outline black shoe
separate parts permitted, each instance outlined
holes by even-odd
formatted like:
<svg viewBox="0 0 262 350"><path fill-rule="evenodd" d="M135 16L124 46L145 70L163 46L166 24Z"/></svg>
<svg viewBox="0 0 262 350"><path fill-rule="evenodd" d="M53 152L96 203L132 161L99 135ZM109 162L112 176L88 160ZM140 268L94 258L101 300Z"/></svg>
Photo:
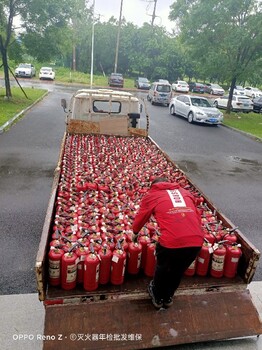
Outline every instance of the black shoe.
<svg viewBox="0 0 262 350"><path fill-rule="evenodd" d="M165 305L163 306L167 308L173 305L173 301L172 297L167 298L169 299L164 300L163 304Z"/></svg>
<svg viewBox="0 0 262 350"><path fill-rule="evenodd" d="M148 286L148 291L152 301L153 305L158 309L162 308L163 306L163 301L161 300L157 300L154 295L153 290L153 281L151 281Z"/></svg>

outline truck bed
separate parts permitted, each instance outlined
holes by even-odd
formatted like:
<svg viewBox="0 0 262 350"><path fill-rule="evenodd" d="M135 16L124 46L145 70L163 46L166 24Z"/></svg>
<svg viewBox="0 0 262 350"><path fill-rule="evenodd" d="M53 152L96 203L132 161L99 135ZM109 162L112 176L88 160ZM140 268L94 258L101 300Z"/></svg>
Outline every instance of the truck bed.
<svg viewBox="0 0 262 350"><path fill-rule="evenodd" d="M40 300L44 302L46 308L45 335L50 335L56 333L62 336L63 342L59 342L57 335L55 341L45 340L44 349L107 349L141 349L159 347L178 344L262 334L262 327L257 312L251 300L247 285L252 279L258 263L260 253L252 243L237 228L236 233L243 253L240 262L236 278L215 278L211 277L185 276L174 298L174 304L170 309L157 311L152 306L146 288L150 279L141 273L135 276L126 275L124 283L119 286L108 285L99 287L95 292L86 292L81 285L69 291L48 285L48 262L47 258L55 214L55 205L61 171L62 156L67 135L66 133L62 143L58 165L56 169L36 263L36 273ZM190 179L184 174L189 184L195 188L204 197L205 202L212 211L216 211L217 218L222 222L225 227L230 229L234 227L231 221L225 217ZM151 138L146 137L148 142L177 169L176 164L155 143ZM74 334L74 340L70 334ZM135 136L139 138L145 136Z"/></svg>

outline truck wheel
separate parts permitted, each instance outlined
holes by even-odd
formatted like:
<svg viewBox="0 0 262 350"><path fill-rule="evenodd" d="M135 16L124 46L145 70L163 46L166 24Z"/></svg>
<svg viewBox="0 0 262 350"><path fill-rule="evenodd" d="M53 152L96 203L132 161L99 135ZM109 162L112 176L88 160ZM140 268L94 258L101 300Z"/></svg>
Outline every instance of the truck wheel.
<svg viewBox="0 0 262 350"><path fill-rule="evenodd" d="M188 122L192 124L194 121L194 117L192 112L190 112L188 116Z"/></svg>

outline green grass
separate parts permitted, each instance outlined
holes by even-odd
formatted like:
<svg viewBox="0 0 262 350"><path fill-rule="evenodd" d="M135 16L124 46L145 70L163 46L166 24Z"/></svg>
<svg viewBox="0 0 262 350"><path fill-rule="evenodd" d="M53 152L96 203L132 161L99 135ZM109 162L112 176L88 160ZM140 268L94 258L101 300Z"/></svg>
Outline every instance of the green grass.
<svg viewBox="0 0 262 350"><path fill-rule="evenodd" d="M224 114L224 121L223 123L228 126L232 127L250 134L260 138L262 138L262 114L250 112L251 113L233 113L233 112L229 114Z"/></svg>
<svg viewBox="0 0 262 350"><path fill-rule="evenodd" d="M61 68L55 68L56 76L56 81L57 81L70 84L71 83L82 84L86 84L90 86L91 79L90 78L90 74L79 72L70 71L68 68L64 68L60 67ZM108 76L100 75L94 75L93 78L93 86L96 87L108 87ZM134 88L134 79L128 78L129 77L124 77L124 88Z"/></svg>
<svg viewBox="0 0 262 350"><path fill-rule="evenodd" d="M23 88L27 95L28 99L25 96L22 91L19 87L12 87L12 97L9 101L5 97L5 89L1 87L0 94L0 126L1 126L14 116L30 105L35 101L45 94L46 90L29 88Z"/></svg>

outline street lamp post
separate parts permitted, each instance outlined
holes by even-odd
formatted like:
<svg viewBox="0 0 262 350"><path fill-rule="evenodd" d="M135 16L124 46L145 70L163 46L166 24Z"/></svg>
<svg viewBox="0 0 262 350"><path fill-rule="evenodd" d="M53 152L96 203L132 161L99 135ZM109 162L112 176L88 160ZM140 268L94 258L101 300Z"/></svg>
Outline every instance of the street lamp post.
<svg viewBox="0 0 262 350"><path fill-rule="evenodd" d="M92 23L92 31L91 48L91 63L90 80L90 86L92 89L93 83L93 73L94 57L94 34L95 18L94 14L95 12L95 0L93 0L93 6Z"/></svg>
<svg viewBox="0 0 262 350"><path fill-rule="evenodd" d="M118 58L119 49L120 33L121 26L122 16L123 0L121 0L120 11L118 27L117 39L116 46L116 50L115 59L114 70L115 74L117 72Z"/></svg>

